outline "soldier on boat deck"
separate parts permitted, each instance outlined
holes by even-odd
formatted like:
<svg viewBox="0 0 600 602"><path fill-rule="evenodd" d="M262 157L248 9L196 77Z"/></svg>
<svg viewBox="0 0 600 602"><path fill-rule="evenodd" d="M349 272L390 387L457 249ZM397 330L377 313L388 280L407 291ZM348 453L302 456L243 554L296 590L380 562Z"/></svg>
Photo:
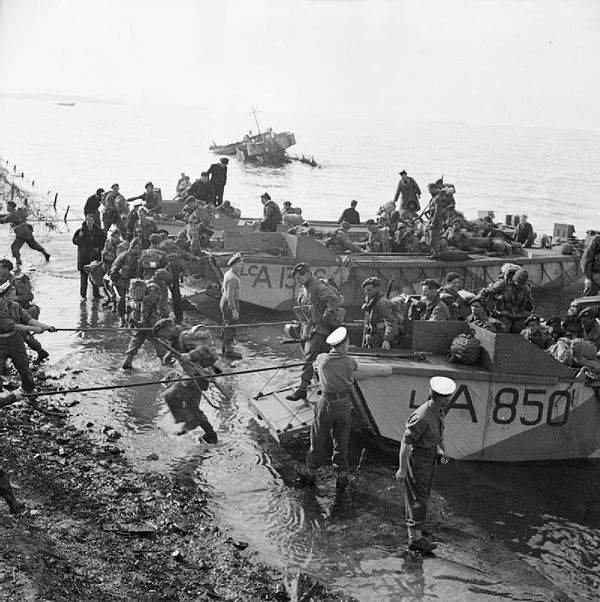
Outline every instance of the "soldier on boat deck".
<svg viewBox="0 0 600 602"><path fill-rule="evenodd" d="M594 235L585 247L581 260L581 267L584 277L584 287L583 296L596 296L600 290L600 235Z"/></svg>
<svg viewBox="0 0 600 602"><path fill-rule="evenodd" d="M393 309L392 303L381 290L381 282L379 278L375 277L371 277L362 282L362 287L365 293L365 303L361 306L365 314L365 325L364 342L367 347L389 350L397 341L399 328L397 317Z"/></svg>
<svg viewBox="0 0 600 602"><path fill-rule="evenodd" d="M422 299L410 306L409 314L409 318L413 320L430 321L446 321L450 320L450 311L448 307L440 298L438 291L440 287L438 283L432 279L426 279L421 283L422 293Z"/></svg>
<svg viewBox="0 0 600 602"><path fill-rule="evenodd" d="M305 263L299 263L294 266L292 274L298 284L302 286L298 299L297 305L294 309L301 322L301 338L303 347L305 363L301 375L301 381L297 390L286 398L293 401L307 398L307 390L313 376L313 364L318 354L326 351L326 337L341 324L339 313L342 300L338 292L331 286L314 276L309 265Z"/></svg>
<svg viewBox="0 0 600 602"><path fill-rule="evenodd" d="M465 319L468 324L477 326L495 333L502 333L504 330L502 323L500 321L490 317L487 311L485 300L479 297L473 297L470 301L471 314Z"/></svg>
<svg viewBox="0 0 600 602"><path fill-rule="evenodd" d="M352 200L349 207L345 209L340 217L337 221L338 225L343 222L347 222L350 224L356 225L360 224L360 216L356 208L357 202L356 200Z"/></svg>
<svg viewBox="0 0 600 602"><path fill-rule="evenodd" d="M488 293L495 297L495 307L493 315L502 322L505 332L518 334L523 330L525 319L533 312L534 304L531 288L528 282L528 271L521 268L515 271L507 271L503 280L495 282L488 287Z"/></svg>
<svg viewBox="0 0 600 602"><path fill-rule="evenodd" d="M358 245L352 242L348 234L351 227L351 224L347 222L342 222L340 226L329 239L326 244L328 248L334 252L343 253L348 251L351 252L362 253L364 250Z"/></svg>
<svg viewBox="0 0 600 602"><path fill-rule="evenodd" d="M395 477L404 482L405 511L408 536L408 550L429 554L438 546L425 537L426 531L427 508L438 461L442 464L445 460L444 425L445 415L444 411L456 389L456 384L451 378L437 376L430 379L429 399L424 403L409 417L401 443L399 455L399 468Z"/></svg>
<svg viewBox="0 0 600 602"><path fill-rule="evenodd" d="M401 197L400 210L401 213L406 210L412 212L418 212L420 208L419 200L421 195L421 191L416 181L412 177L408 176L406 170L402 170L399 174L401 178L398 184L393 201L395 205L399 197Z"/></svg>
<svg viewBox="0 0 600 602"><path fill-rule="evenodd" d="M263 218L260 223L259 230L262 232L276 232L277 228L277 225L281 224L283 220L282 212L278 205L274 202L269 194L265 191L260 197L263 204Z"/></svg>

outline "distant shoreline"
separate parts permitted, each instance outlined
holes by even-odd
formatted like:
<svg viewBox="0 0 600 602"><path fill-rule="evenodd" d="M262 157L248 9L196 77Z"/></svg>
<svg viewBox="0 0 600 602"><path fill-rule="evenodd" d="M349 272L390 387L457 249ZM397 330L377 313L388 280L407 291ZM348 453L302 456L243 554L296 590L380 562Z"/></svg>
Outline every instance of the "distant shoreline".
<svg viewBox="0 0 600 602"><path fill-rule="evenodd" d="M0 99L36 100L42 101L63 102L71 102L97 104L120 105L125 105L125 102L108 99L103 99L76 95L62 94L54 94L44 93L40 94L36 93L14 93L0 92Z"/></svg>

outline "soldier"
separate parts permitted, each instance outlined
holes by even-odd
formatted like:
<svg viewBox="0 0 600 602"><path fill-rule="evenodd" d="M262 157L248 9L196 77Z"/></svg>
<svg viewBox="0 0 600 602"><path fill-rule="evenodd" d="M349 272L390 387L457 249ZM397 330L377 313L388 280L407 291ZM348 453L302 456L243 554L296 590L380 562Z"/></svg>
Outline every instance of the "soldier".
<svg viewBox="0 0 600 602"><path fill-rule="evenodd" d="M188 197L191 196L204 203L215 205L215 190L213 185L209 180L209 176L208 172L202 172L200 178L194 182L187 192Z"/></svg>
<svg viewBox="0 0 600 602"><path fill-rule="evenodd" d="M210 178L210 184L213 186L215 194L215 205L218 206L223 202L224 190L227 181L228 159L229 158L223 157L219 159L219 163L212 164L209 168L207 172Z"/></svg>
<svg viewBox="0 0 600 602"><path fill-rule="evenodd" d="M396 192L393 201L395 205L401 195L400 212L406 211L414 213L418 212L420 208L419 200L422 192L413 177L408 176L406 170L402 170L399 174L401 178L398 184Z"/></svg>
<svg viewBox="0 0 600 602"><path fill-rule="evenodd" d="M105 191L103 188L97 188L96 193L88 197L84 206L83 214L86 216L89 214L93 215L94 219L94 223L99 227L101 227L101 224L99 208L101 206L103 198Z"/></svg>
<svg viewBox="0 0 600 602"><path fill-rule="evenodd" d="M8 281L15 287L15 301L35 320L39 319L40 309L37 305L33 304L34 297L30 280L27 274L20 273L15 276L12 272L14 266L7 258L0 260L0 285ZM34 363L39 364L48 358L49 354L31 332L24 331L21 334L27 346L37 353Z"/></svg>
<svg viewBox="0 0 600 602"><path fill-rule="evenodd" d="M365 294L365 303L361 306L365 314L365 325L364 342L367 347L389 350L393 344L397 343L398 333L398 319L395 313L391 302L384 294L381 290L381 282L379 278L372 277L365 280L362 284Z"/></svg>
<svg viewBox="0 0 600 602"><path fill-rule="evenodd" d="M189 188L191 184L189 176L184 173L186 172L181 172L181 176L176 185L176 195L174 200L179 200L187 195L186 193Z"/></svg>
<svg viewBox="0 0 600 602"><path fill-rule="evenodd" d="M315 407L315 413L310 435L310 447L306 456L306 473L300 476L297 482L301 485L314 485L316 481L316 470L324 463L327 451L332 443L333 453L331 459L336 472L336 489L344 490L348 483L348 447L351 425L351 405L350 392L358 366L355 360L347 354L349 343L346 327L339 327L327 337L326 343L332 347L329 353L320 353L314 363L322 390L321 396Z"/></svg>
<svg viewBox="0 0 600 602"><path fill-rule="evenodd" d="M406 429L402 439L399 455L399 468L395 476L404 483L406 521L408 532L409 550L429 554L438 546L429 541L423 534L427 516L427 508L437 464L439 458L440 463L444 462L446 453L443 435L444 429L444 411L456 389L456 383L451 379L440 375L430 379L429 399L411 414L406 424Z"/></svg>
<svg viewBox="0 0 600 602"><path fill-rule="evenodd" d="M141 199L145 205L145 210L150 214L156 214L160 213L162 200L161 195L157 189L156 191L152 182L147 182L145 185L145 192L137 196L126 199L130 202Z"/></svg>
<svg viewBox="0 0 600 602"><path fill-rule="evenodd" d="M102 220L105 232L108 232L113 223L118 229L121 221L121 212L124 202L126 207L126 201L119 191L119 184L113 184L110 191L103 197L104 210L102 216Z"/></svg>
<svg viewBox="0 0 600 602"><path fill-rule="evenodd" d="M122 366L123 369L132 369L132 360L147 339L154 348L157 356L161 361L165 354L164 349L156 340L150 329L156 324L160 317L160 308L161 294L160 289L156 284L137 279L131 281L129 293L128 321L131 328L141 328L134 331L129 342L125 360Z"/></svg>
<svg viewBox="0 0 600 602"><path fill-rule="evenodd" d="M390 245L389 230L379 227L377 223L371 219L365 223L368 231L365 247L366 252L381 253L390 251Z"/></svg>
<svg viewBox="0 0 600 602"><path fill-rule="evenodd" d="M150 246L142 251L141 252L138 264L137 273L138 278L149 279L155 274L158 269L166 268L168 264L166 254L160 247L160 246L163 241L159 233L152 233L149 238Z"/></svg>
<svg viewBox="0 0 600 602"><path fill-rule="evenodd" d="M4 373L6 360L10 358L21 379L23 390L28 393L33 392L35 386L23 337L20 333L27 332L41 333L46 331L55 332L54 326L49 326L34 319L15 301L16 291L14 286L8 279L0 287L0 374Z"/></svg>
<svg viewBox="0 0 600 602"><path fill-rule="evenodd" d="M293 268L292 275L295 279L297 284L302 286L298 299L297 305L294 310L301 322L301 337L305 363L301 375L301 381L297 390L286 398L293 401L306 399L308 386L310 385L313 375L313 363L319 353L326 351L326 337L336 328L340 325L339 314L341 299L339 294L334 288L315 277L309 265L305 263L298 263Z"/></svg>
<svg viewBox="0 0 600 602"><path fill-rule="evenodd" d="M95 222L94 214L88 213L82 225L74 234L72 240L73 244L77 246L77 268L80 273L80 293L82 300L86 300L89 276L87 272L83 268L95 260L101 261L101 252L104 247L106 239L106 234ZM93 299L98 300L102 298L99 287L92 282Z"/></svg>
<svg viewBox="0 0 600 602"><path fill-rule="evenodd" d="M217 443L218 439L217 434L204 413L199 407L203 392L208 389L209 382L201 377L207 374L209 368L215 373L220 373L221 369L216 364L218 357L216 352L210 345L210 332L200 326L185 328L180 325L176 325L169 319L163 319L156 323L153 330L154 334L169 345L176 353L181 367L185 376L199 377L193 380L176 382L168 386L163 396L173 416L176 423L185 423L179 434L183 434L201 426L205 432L203 439L208 443Z"/></svg>
<svg viewBox="0 0 600 602"><path fill-rule="evenodd" d="M347 251L352 252L361 253L365 250L350 240L348 233L351 227L350 223L344 221L341 223L340 228L336 231L328 242L327 245L331 250L338 253L342 253Z"/></svg>
<svg viewBox="0 0 600 602"><path fill-rule="evenodd" d="M444 285L439 289L440 296L445 295L449 298L447 304L450 311L450 320L453 321L461 320L465 319L469 312L468 304L464 301L459 292L462 288L461 277L457 272L450 272L446 275Z"/></svg>
<svg viewBox="0 0 600 602"><path fill-rule="evenodd" d="M466 319L467 323L477 326L495 333L501 333L504 331L504 327L500 321L490 317L487 311L485 300L479 297L474 297L469 301L471 313Z"/></svg>
<svg viewBox="0 0 600 602"><path fill-rule="evenodd" d="M596 312L594 308L590 307L586 307L578 313L582 331L581 334L583 339L591 342L595 345L597 349L600 347L600 324L596 318Z"/></svg>
<svg viewBox="0 0 600 602"><path fill-rule="evenodd" d="M520 216L520 220L515 229L514 234L514 240L522 244L524 248L529 248L533 245L536 235L531 224L528 221L528 217L525 213Z"/></svg>
<svg viewBox="0 0 600 602"><path fill-rule="evenodd" d="M505 332L510 333L519 333L523 330L525 319L533 312L534 306L533 298L528 280L528 273L526 269L521 268L513 272L508 272L503 280L496 282L491 285L491 289L495 297L495 305L494 316L501 321L504 326Z"/></svg>
<svg viewBox="0 0 600 602"><path fill-rule="evenodd" d="M521 335L528 341L545 350L549 348L554 342L550 329L544 325L541 324L541 318L536 314L530 314L524 321L525 328L521 331Z"/></svg>
<svg viewBox="0 0 600 602"><path fill-rule="evenodd" d="M425 321L446 321L450 320L450 311L447 305L440 299L439 292L439 285L434 279L426 279L421 283L422 293L422 299L417 303L412 305L410 309L410 319Z"/></svg>
<svg viewBox="0 0 600 602"><path fill-rule="evenodd" d="M168 318L170 313L169 304L169 291L173 282L173 278L170 272L164 268L159 268L147 282L156 284L160 290L159 313L161 318Z"/></svg>
<svg viewBox="0 0 600 602"><path fill-rule="evenodd" d="M11 514L16 515L20 513L24 509L24 505L18 502L15 496L9 480L4 471L0 468L0 496L4 499L8 506ZM23 399L23 394L18 391L10 392L12 393L0 395L0 409Z"/></svg>
<svg viewBox="0 0 600 602"><path fill-rule="evenodd" d="M150 246L150 236L158 231L158 228L154 220L150 217L148 217L148 212L142 207L140 207L130 216L133 220L133 224L129 223L128 227L133 236L137 237L140 241L140 246L143 251Z"/></svg>
<svg viewBox="0 0 600 602"><path fill-rule="evenodd" d="M243 259L240 253L236 253L231 257L227 263L229 270L225 273L221 287L222 291L222 295L220 301L220 309L224 324L222 353L224 357L231 359L241 359L242 355L234 350L233 345L236 332L234 325L239 322L239 301L241 286L240 274L243 268Z"/></svg>
<svg viewBox="0 0 600 602"><path fill-rule="evenodd" d="M584 287L583 296L593 296L597 295L600 289L600 235L594 235L586 245L581 260L581 267L584 277Z"/></svg>
<svg viewBox="0 0 600 602"><path fill-rule="evenodd" d="M21 208L17 209L16 203L8 200L7 205L8 214L0 215L0 224L9 223L13 232L16 237L11 245L11 251L17 266L21 265L21 261L20 250L25 243L31 248L43 254L46 261L49 261L50 255L34 238L32 226L26 222L27 212L26 208Z"/></svg>
<svg viewBox="0 0 600 602"><path fill-rule="evenodd" d="M103 284L107 299L101 305L104 306L113 305L113 312L117 312L117 300L114 288L109 277L112 265L118 254L118 248L122 241L120 231L116 229L111 232L105 244L103 251L102 249L101 260L102 266L105 276L103 280Z"/></svg>
<svg viewBox="0 0 600 602"><path fill-rule="evenodd" d="M183 319L183 305L181 293L180 284L183 280L185 262L191 260L200 261L203 259L194 257L184 250L174 241L166 239L160 244L160 248L165 254L168 269L172 277L172 281L170 287L172 306L176 324L180 324Z"/></svg>
<svg viewBox="0 0 600 602"><path fill-rule="evenodd" d="M356 200L352 200L349 207L344 210L337 222L339 225L343 222L348 222L349 224L360 225L360 216L357 210L356 211L357 202Z"/></svg>
<svg viewBox="0 0 600 602"><path fill-rule="evenodd" d="M119 254L111 266L110 277L115 286L117 297L117 311L120 321L120 327L126 326L126 298L131 279L134 278L137 272L140 253L139 240L135 237L129 244L129 249Z"/></svg>
<svg viewBox="0 0 600 602"><path fill-rule="evenodd" d="M264 207L263 210L263 218L260 223L259 228L260 232L276 232L278 224L281 224L283 219L281 211L278 205L272 200L270 195L266 192L260 197Z"/></svg>

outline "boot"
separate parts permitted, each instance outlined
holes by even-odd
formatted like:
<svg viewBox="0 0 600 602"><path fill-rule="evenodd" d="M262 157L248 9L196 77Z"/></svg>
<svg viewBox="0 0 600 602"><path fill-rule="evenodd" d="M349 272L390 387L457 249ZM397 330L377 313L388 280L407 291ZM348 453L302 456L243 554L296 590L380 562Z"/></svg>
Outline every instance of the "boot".
<svg viewBox="0 0 600 602"><path fill-rule="evenodd" d="M432 543L424 537L422 535L419 539L413 540L409 542L408 549L411 551L418 552L424 554L430 554L437 548L436 544Z"/></svg>
<svg viewBox="0 0 600 602"><path fill-rule="evenodd" d="M233 342L231 341L223 342L222 353L223 357L225 357L229 359L236 360L242 359L242 355L235 351L233 347Z"/></svg>
<svg viewBox="0 0 600 602"><path fill-rule="evenodd" d="M303 399L307 399L307 390L301 386L295 391L291 394L287 396L286 397L287 400L296 401Z"/></svg>
<svg viewBox="0 0 600 602"><path fill-rule="evenodd" d="M122 369L127 370L133 369L132 368L132 357L129 355L127 355L122 365Z"/></svg>
<svg viewBox="0 0 600 602"><path fill-rule="evenodd" d="M45 261L48 262L50 260L51 256L50 254L46 252L44 255L45 257Z"/></svg>
<svg viewBox="0 0 600 602"><path fill-rule="evenodd" d="M39 364L46 360L49 356L49 353L43 349L41 349L38 353L37 357L36 358L33 363L35 364Z"/></svg>
<svg viewBox="0 0 600 602"><path fill-rule="evenodd" d="M218 441L217 433L214 430L212 426L207 421L201 420L198 425L202 427L205 432L202 438L206 443L216 444Z"/></svg>

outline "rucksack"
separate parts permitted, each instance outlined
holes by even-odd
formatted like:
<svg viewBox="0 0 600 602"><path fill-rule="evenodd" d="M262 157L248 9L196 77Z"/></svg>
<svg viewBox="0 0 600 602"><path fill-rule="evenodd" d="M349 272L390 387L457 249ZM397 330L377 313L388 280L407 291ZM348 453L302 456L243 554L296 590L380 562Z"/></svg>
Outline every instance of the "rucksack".
<svg viewBox="0 0 600 602"><path fill-rule="evenodd" d="M22 274L13 278L13 284L15 288L16 293L16 297L19 299L19 303L22 305L29 303L33 300L34 296L32 290L31 282L27 274Z"/></svg>
<svg viewBox="0 0 600 602"><path fill-rule="evenodd" d="M132 279L130 283L128 294L129 294L130 299L136 303L141 303L143 299L146 292L147 286L146 280L138 279Z"/></svg>
<svg viewBox="0 0 600 602"><path fill-rule="evenodd" d="M140 260L141 264L144 269L158 269L164 257L164 253L156 249L150 248L143 251L141 255Z"/></svg>

